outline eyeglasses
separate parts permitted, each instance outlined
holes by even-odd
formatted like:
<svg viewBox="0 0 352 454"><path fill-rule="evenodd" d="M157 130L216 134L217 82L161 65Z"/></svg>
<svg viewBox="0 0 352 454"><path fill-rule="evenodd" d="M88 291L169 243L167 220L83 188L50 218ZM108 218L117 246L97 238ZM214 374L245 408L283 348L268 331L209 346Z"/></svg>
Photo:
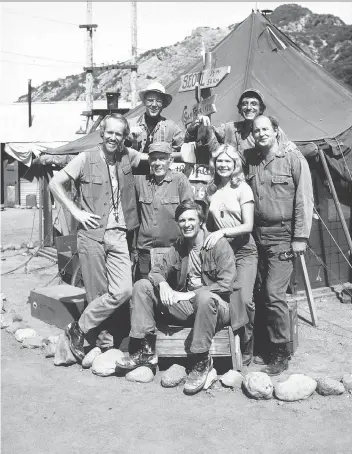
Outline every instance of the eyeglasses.
<svg viewBox="0 0 352 454"><path fill-rule="evenodd" d="M155 102L158 106L162 106L163 105L163 101L159 99L153 98L145 98L145 100L146 104L151 105Z"/></svg>

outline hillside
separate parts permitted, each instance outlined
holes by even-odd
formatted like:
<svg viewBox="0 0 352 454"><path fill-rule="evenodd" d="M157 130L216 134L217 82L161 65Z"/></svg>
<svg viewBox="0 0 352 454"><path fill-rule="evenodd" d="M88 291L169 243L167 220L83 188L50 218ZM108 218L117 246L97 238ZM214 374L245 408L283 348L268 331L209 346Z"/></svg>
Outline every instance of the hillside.
<svg viewBox="0 0 352 454"><path fill-rule="evenodd" d="M308 9L295 4L287 4L277 7L269 17L272 23L285 33L317 62L321 65L340 81L352 89L352 25L347 25L340 19L333 15L314 14ZM236 23L228 27L213 29L209 27L200 27L196 29L182 41L171 46L152 49L140 55L137 61L139 66L138 70L137 89L140 90L153 80L157 79L166 85L200 58L200 47L203 38L206 49L211 49L233 29ZM32 101L72 101L85 99L85 73L83 73L52 81L48 81L33 89L32 96ZM106 90L114 90L119 82L122 77L121 99L130 100L130 70L94 70L94 99L106 99ZM19 97L18 102L27 102L27 94Z"/></svg>

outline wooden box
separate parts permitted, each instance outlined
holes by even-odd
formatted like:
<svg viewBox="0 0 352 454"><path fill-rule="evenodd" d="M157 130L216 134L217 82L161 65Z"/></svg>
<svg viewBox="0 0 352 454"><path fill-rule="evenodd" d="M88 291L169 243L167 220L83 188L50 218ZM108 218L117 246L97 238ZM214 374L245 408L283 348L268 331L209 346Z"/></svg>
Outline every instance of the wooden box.
<svg viewBox="0 0 352 454"><path fill-rule="evenodd" d="M158 326L156 333L157 337L156 344L156 349L159 357L185 357L192 352L190 352L190 346L192 339L192 328L176 326ZM227 327L217 332L214 337L210 349L210 354L214 357L224 357L231 356L234 370L242 370L242 357L240 347L240 341L239 336L234 334L231 327Z"/></svg>
<svg viewBox="0 0 352 454"><path fill-rule="evenodd" d="M63 285L57 285L48 287L38 288L30 292L29 301L31 305L31 315L35 318L56 326L62 329L65 329L69 323L79 319L80 316L87 304L86 299L86 294L84 289L65 284Z"/></svg>
<svg viewBox="0 0 352 454"><path fill-rule="evenodd" d="M289 310L290 330L290 335L289 350L292 356L295 353L298 347L298 323L297 302L295 301L291 301L289 302L288 303Z"/></svg>

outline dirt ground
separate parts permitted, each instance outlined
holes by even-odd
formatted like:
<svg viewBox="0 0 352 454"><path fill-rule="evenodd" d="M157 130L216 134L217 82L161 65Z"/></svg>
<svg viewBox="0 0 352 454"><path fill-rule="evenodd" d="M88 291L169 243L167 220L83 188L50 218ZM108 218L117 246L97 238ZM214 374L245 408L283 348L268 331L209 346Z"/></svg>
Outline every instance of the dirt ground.
<svg viewBox="0 0 352 454"><path fill-rule="evenodd" d="M127 382L124 377L98 377L76 365L68 367L55 367L52 359L46 359L41 351L23 349L12 335L2 329L1 336L2 366L1 370L2 392L2 452L8 454L27 453L122 453L215 453L235 452L244 453L318 453L350 453L352 443L352 427L351 422L352 396L346 393L337 397L323 397L315 394L305 401L286 404L277 400L259 401L248 399L242 392L224 389L202 392L192 397L184 396L181 388L165 389L160 386L160 370L153 383L143 385ZM317 304L319 327L314 329L304 318L309 320L309 311L305 304L299 304L299 347L290 364L289 372L305 373L314 378L324 376L341 378L343 374L352 372L352 306L322 299ZM47 285L57 274L57 266L48 259L37 257L30 261L26 271L23 267L13 273L1 277L1 291L7 295L7 307L16 309L40 335L45 336L61 333L59 329L32 318L27 300L31 289ZM1 212L1 245L29 241L33 223L34 210L9 209ZM29 258L21 250L2 253L6 260L1 262L1 274L16 268ZM219 374L231 368L230 361L214 361ZM252 365L242 372L259 370L259 366ZM169 364L163 362L159 367L164 370ZM36 239L37 231L35 227L32 241ZM274 383L280 378L273 378Z"/></svg>

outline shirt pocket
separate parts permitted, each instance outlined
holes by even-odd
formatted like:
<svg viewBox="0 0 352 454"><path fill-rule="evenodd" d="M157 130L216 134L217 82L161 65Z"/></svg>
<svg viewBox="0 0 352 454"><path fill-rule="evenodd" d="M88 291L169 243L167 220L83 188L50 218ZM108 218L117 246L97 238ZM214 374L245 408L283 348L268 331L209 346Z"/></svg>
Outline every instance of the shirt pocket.
<svg viewBox="0 0 352 454"><path fill-rule="evenodd" d="M218 273L217 272L216 263L212 260L207 260L203 262L202 268L204 273L213 281L215 281Z"/></svg>
<svg viewBox="0 0 352 454"><path fill-rule="evenodd" d="M95 198L93 199L100 198L102 195L102 188L103 182L102 177L94 175L87 175L83 177L81 181L82 185L82 193L85 198L88 199Z"/></svg>
<svg viewBox="0 0 352 454"><path fill-rule="evenodd" d="M153 200L152 197L144 196L145 195L140 195L139 197L139 201L140 203L149 205L151 204Z"/></svg>
<svg viewBox="0 0 352 454"><path fill-rule="evenodd" d="M286 199L290 198L293 194L294 187L293 182L292 176L288 174L273 174L271 178L272 194L273 199Z"/></svg>
<svg viewBox="0 0 352 454"><path fill-rule="evenodd" d="M126 165L122 167L122 171L124 175L124 180L122 186L121 184L121 189L123 186L128 187L134 186L134 179L131 166L130 165Z"/></svg>
<svg viewBox="0 0 352 454"><path fill-rule="evenodd" d="M164 220L170 220L170 216L174 222L174 218L176 209L180 202L180 200L179 196L165 196L167 197L162 197L160 201L163 213L167 215L168 217L169 218Z"/></svg>

